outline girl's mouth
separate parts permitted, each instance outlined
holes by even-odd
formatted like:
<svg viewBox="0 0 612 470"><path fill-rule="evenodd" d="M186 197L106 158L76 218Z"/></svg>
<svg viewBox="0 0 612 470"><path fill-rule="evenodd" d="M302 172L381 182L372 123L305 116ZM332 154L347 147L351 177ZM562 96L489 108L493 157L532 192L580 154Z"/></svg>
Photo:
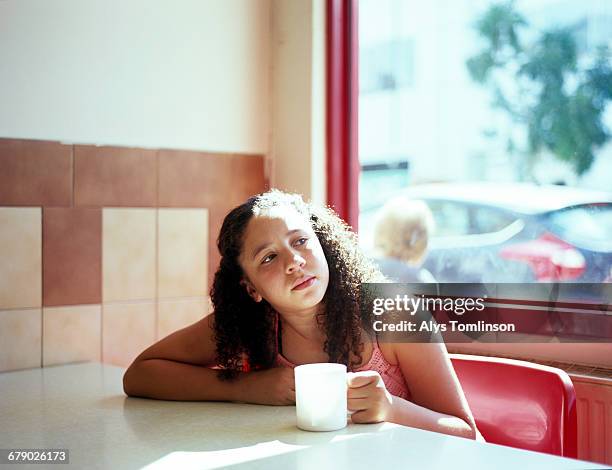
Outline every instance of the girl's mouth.
<svg viewBox="0 0 612 470"><path fill-rule="evenodd" d="M293 287L292 290L301 290L309 287L314 284L315 280L316 282L316 277L314 276L308 276L301 282Z"/></svg>

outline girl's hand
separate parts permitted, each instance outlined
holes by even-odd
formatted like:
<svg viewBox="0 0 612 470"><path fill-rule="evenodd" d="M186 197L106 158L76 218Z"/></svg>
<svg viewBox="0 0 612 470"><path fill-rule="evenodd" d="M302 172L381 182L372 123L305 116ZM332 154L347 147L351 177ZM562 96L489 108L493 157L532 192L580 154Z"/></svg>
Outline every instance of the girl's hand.
<svg viewBox="0 0 612 470"><path fill-rule="evenodd" d="M381 377L377 371L363 371L363 372L348 373L348 409L354 412L351 417L353 423L375 423L389 420L392 411L393 397L387 390Z"/></svg>
<svg viewBox="0 0 612 470"><path fill-rule="evenodd" d="M242 384L238 384L238 387L243 387L242 400L249 403L271 405L295 405L295 382L293 369L288 367L277 367L269 369L247 373Z"/></svg>

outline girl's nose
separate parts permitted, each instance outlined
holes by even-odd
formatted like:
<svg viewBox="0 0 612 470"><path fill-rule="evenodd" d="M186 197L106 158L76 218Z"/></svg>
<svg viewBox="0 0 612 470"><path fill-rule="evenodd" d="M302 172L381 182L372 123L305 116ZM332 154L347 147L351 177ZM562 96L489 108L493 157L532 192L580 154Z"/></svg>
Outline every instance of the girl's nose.
<svg viewBox="0 0 612 470"><path fill-rule="evenodd" d="M291 251L288 256L288 261L286 269L287 274L293 274L297 269L301 270L305 264L305 259L297 252Z"/></svg>

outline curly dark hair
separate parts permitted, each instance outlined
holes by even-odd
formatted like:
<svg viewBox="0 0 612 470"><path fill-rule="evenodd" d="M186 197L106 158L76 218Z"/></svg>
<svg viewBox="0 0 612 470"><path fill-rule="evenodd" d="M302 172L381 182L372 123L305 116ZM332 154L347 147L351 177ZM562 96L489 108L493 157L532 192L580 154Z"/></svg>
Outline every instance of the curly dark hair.
<svg viewBox="0 0 612 470"><path fill-rule="evenodd" d="M274 364L276 352L276 341L274 327L277 314L266 300L255 302L240 283L244 276L238 260L242 249L244 233L251 218L268 209L279 206L290 206L309 220L322 248L329 267L329 283L323 299L324 309L317 319L326 336L324 348L331 362L343 363L351 370L360 363L363 346L361 339L361 326L371 324L371 314L365 309L360 309L360 287L362 283L381 281L381 274L362 253L357 244L357 237L332 209L303 201L301 196L276 190L272 190L249 198L246 202L230 211L224 219L217 242L218 249L221 255L220 266L215 274L211 294L214 311L214 327L217 361L220 367L219 376L223 379L233 379L243 368L246 360L251 370L270 368ZM358 360L349 364L351 351Z"/></svg>

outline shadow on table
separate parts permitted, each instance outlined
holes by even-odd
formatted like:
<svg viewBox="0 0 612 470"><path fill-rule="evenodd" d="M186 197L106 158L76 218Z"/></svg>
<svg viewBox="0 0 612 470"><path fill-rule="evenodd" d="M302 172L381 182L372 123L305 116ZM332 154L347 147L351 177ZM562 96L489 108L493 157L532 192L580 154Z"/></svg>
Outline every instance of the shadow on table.
<svg viewBox="0 0 612 470"><path fill-rule="evenodd" d="M361 435L379 432L383 427L396 426L388 423L381 423L365 425L351 423L344 429L333 432L309 432L298 429L295 424L295 406L271 406L218 402L179 402L123 397L123 415L131 431L146 445L159 450L201 452L226 451L230 449L240 449L275 442L279 443L278 448L285 451L292 450L339 441ZM116 406L114 397L108 406Z"/></svg>

